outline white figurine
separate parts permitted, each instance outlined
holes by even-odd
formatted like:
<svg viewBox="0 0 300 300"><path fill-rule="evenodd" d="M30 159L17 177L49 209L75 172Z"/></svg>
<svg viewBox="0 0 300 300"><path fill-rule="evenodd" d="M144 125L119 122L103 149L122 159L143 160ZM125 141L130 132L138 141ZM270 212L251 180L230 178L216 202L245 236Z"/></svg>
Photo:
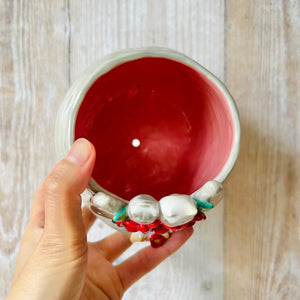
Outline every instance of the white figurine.
<svg viewBox="0 0 300 300"><path fill-rule="evenodd" d="M193 198L197 198L201 201L206 202L213 204L213 206L216 206L224 197L223 187L221 183L217 181L213 180L207 182L197 191L192 195Z"/></svg>
<svg viewBox="0 0 300 300"><path fill-rule="evenodd" d="M98 192L92 197L91 202L95 205L100 209L111 214L113 214L117 212L121 209L124 204L116 199L102 192Z"/></svg>
<svg viewBox="0 0 300 300"><path fill-rule="evenodd" d="M191 197L187 195L174 194L169 196L164 197L159 201L161 213L160 218L162 222L168 226L175 227L186 223L192 220L198 211L196 205L194 201Z"/></svg>
<svg viewBox="0 0 300 300"><path fill-rule="evenodd" d="M140 224L149 224L154 222L159 216L159 206L158 202L154 198L149 195L143 195L143 194L137 196L130 200L130 201L127 207L127 213L130 219Z"/></svg>
<svg viewBox="0 0 300 300"><path fill-rule="evenodd" d="M208 182L201 188L190 196L188 195L174 194L164 197L159 201L155 200L152 196L143 194L137 196L131 199L127 205L122 202L121 201L101 192L97 193L92 197L91 202L98 207L99 210L107 212L113 215L112 219L115 222L121 222L129 219L141 225L147 225L159 220L167 226L174 227L182 225L192 221L197 214L211 209L223 199L223 191L222 184L214 180Z"/></svg>

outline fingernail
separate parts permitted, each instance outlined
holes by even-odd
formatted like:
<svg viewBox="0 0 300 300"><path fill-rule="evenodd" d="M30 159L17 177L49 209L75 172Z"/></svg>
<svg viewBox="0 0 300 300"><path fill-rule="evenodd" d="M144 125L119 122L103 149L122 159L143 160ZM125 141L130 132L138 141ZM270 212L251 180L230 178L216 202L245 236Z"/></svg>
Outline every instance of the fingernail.
<svg viewBox="0 0 300 300"><path fill-rule="evenodd" d="M82 138L80 138L74 142L70 150L67 154L65 158L66 159L71 162L75 164L80 166L84 164L90 156L92 151L92 148L90 144L86 139Z"/></svg>

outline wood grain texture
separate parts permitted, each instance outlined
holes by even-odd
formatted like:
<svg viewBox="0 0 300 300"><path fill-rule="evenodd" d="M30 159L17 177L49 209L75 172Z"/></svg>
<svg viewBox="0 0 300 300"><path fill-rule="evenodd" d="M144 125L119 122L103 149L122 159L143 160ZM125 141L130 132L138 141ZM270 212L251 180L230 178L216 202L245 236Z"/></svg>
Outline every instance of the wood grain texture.
<svg viewBox="0 0 300 300"><path fill-rule="evenodd" d="M0 98L0 206L0 296L2 300L9 290L20 241L28 220L33 195L40 184L55 162L55 154L53 144L54 121L56 112L59 104L68 87L68 41L67 3L63 1L0 1Z"/></svg>
<svg viewBox="0 0 300 300"><path fill-rule="evenodd" d="M227 1L227 50L226 54L227 76L227 85L235 97L239 106L242 125L242 140L239 160L228 185L228 199L226 203L225 232L226 241L225 246L225 291L226 299L300 299L300 192L299 188L300 166L300 135L299 58L300 48L299 31L300 1Z"/></svg>
<svg viewBox="0 0 300 300"><path fill-rule="evenodd" d="M300 6L297 0L259 1L207 0L84 0L50 0L0 0L0 259L0 299L4 299L9 289L19 244L27 222L33 194L56 160L53 144L55 114L60 102L69 86L86 67L104 55L122 49L147 46L163 46L176 49L192 57L225 81L239 105L242 124L241 153L237 165L226 186L227 200L208 214L208 219L197 226L194 235L183 248L138 282L124 295L124 299L295 299L300 299L300 218L299 163L300 144L299 54L300 44L299 34ZM110 234L113 230L97 221L88 236L89 240L96 240ZM144 245L137 244L118 259L119 263Z"/></svg>
<svg viewBox="0 0 300 300"><path fill-rule="evenodd" d="M70 1L70 20L71 28L70 59L71 81L74 81L81 71L104 55L121 49L150 46L160 46L174 48L194 58L223 79L224 71L224 2L219 0L209 1L157 1L103 1L93 0L87 5L85 1ZM124 299L183 299L222 299L224 290L223 265L223 206L221 205L215 211L208 215L208 220L198 226L192 239L178 252L138 282L124 295ZM111 230L96 224L89 235L89 239L96 240L108 234ZM143 246L136 244L117 261L122 261Z"/></svg>

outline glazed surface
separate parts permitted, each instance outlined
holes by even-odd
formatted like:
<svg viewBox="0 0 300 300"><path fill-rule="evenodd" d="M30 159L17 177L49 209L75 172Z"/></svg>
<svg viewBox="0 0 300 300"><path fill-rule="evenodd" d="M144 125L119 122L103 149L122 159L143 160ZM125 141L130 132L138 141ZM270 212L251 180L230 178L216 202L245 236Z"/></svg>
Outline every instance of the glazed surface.
<svg viewBox="0 0 300 300"><path fill-rule="evenodd" d="M97 153L96 165L93 172L93 178L101 186L107 190L127 200L139 194L148 194L158 199L173 193L190 194L202 186L206 181L211 180L221 171L229 156L233 141L233 124L226 103L218 89L200 73L181 63L166 58L146 57L121 64L97 79L91 86L86 94L78 112L75 127L75 138L84 137L89 139L95 145Z"/></svg>

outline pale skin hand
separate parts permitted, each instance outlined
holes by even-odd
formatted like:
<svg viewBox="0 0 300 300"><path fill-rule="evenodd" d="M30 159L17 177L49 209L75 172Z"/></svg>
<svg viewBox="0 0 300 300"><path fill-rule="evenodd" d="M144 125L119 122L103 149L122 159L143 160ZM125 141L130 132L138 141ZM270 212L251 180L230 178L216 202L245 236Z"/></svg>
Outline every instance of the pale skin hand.
<svg viewBox="0 0 300 300"><path fill-rule="evenodd" d="M120 299L127 288L152 269L174 252L190 237L193 231L191 228L176 232L162 247L154 249L148 246L117 266L113 266L112 262L117 258L131 245L128 234L118 232L98 242L88 243L86 239L86 233L96 219L87 208L81 210L81 194L88 184L95 161L96 154L93 145L84 139L80 139L75 143L65 158L56 165L37 192L33 203L30 220L23 237L17 261L12 287L6 300L19 299Z"/></svg>

